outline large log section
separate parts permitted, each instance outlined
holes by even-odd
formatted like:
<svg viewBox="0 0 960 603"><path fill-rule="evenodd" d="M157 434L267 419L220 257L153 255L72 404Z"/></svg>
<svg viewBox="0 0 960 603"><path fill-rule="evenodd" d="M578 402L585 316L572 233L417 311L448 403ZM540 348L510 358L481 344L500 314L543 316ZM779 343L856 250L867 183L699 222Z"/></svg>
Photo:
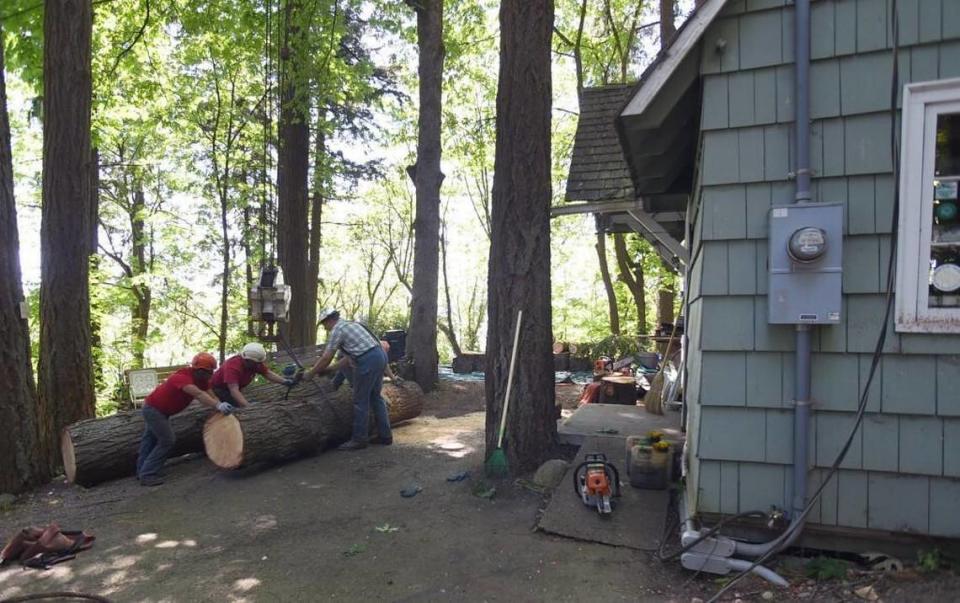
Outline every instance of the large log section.
<svg viewBox="0 0 960 603"><path fill-rule="evenodd" d="M136 459L144 427L140 411L126 411L107 417L81 421L65 428L61 435L61 452L67 480L88 487L108 480L131 475L135 472ZM171 456L203 451L203 426L208 417L216 413L194 402L188 409L170 419L178 440ZM300 401L338 409L347 418L351 416L351 390L346 386L329 396L330 402L321 402L322 391L329 388L329 379L322 378L314 382L301 384L290 392L289 401ZM383 393L392 409L396 405L399 413L402 408L402 418L395 419L391 411L391 422L397 422L418 416L422 407L422 394L416 386L408 382L401 388L385 383ZM283 385L264 384L249 387L245 392L252 402L282 401L287 390ZM413 393L415 404L407 400ZM404 400L396 404L392 403L393 399Z"/></svg>
<svg viewBox="0 0 960 603"><path fill-rule="evenodd" d="M207 420L203 433L204 446L209 459L220 468L232 469L262 461L274 462L300 457L333 447L349 439L352 431L352 396L338 395L300 399L276 400L269 404L256 405L230 416L215 414ZM419 416L422 409L423 393L416 383L407 381L401 388L384 384L384 396L387 400L391 425ZM373 420L371 415L371 433L373 433Z"/></svg>

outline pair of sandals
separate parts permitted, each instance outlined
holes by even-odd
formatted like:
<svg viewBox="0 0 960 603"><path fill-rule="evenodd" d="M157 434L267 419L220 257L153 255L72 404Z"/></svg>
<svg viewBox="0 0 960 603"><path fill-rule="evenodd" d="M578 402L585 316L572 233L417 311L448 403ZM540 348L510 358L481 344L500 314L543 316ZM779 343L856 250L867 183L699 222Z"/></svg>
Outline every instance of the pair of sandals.
<svg viewBox="0 0 960 603"><path fill-rule="evenodd" d="M55 564L75 558L77 552L90 549L96 537L83 531L62 531L55 521L45 528L32 526L23 529L14 535L0 552L0 565L5 565L17 561L27 567L38 569L48 569Z"/></svg>

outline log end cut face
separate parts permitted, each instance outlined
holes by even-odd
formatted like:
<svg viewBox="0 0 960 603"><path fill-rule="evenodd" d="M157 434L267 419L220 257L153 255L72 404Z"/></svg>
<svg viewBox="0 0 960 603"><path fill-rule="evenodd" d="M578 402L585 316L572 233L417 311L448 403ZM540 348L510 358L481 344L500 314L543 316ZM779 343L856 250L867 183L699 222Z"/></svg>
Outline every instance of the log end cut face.
<svg viewBox="0 0 960 603"><path fill-rule="evenodd" d="M226 469L238 468L243 462L244 442L243 430L240 421L234 416L223 415L218 413L211 416L204 425L203 434L204 444L208 458L217 466Z"/></svg>
<svg viewBox="0 0 960 603"><path fill-rule="evenodd" d="M72 438L68 429L64 429L61 433L60 443L60 447L65 475L69 483L74 483L76 475L76 456Z"/></svg>

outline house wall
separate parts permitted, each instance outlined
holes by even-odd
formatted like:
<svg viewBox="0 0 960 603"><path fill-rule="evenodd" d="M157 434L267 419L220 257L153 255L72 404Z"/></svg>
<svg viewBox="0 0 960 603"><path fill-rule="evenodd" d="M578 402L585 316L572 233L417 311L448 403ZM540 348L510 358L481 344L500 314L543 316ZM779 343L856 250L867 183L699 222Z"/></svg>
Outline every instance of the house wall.
<svg viewBox="0 0 960 603"><path fill-rule="evenodd" d="M792 202L793 184L787 177L793 163L793 6L782 0L732 0L704 35L701 60L703 90L699 184L693 206L694 217L689 289L690 368L688 382L692 498L700 512L727 513L789 506L791 492L793 357L793 327L767 325L767 213L770 205ZM823 0L812 3L812 158L814 199L844 204L843 320L840 325L815 328L812 396L815 401L810 443L811 491L816 487L848 434L882 321L894 191L890 145L891 31L886 0ZM960 515L952 512L960 490L960 336L897 334L891 323L881 363L871 389L868 413L837 478L831 482L810 518L813 523L960 537ZM960 2L953 0L898 0L900 39L898 66L901 83L960 76Z"/></svg>

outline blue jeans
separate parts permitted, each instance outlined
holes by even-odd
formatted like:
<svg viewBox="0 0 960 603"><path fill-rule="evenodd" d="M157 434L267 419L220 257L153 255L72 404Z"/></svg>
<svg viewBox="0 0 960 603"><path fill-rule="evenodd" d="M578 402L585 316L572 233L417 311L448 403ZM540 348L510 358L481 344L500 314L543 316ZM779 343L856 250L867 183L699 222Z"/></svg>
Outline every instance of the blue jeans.
<svg viewBox="0 0 960 603"><path fill-rule="evenodd" d="M376 422L379 435L381 439L390 439L392 436L386 403L381 394L383 375L387 361L386 354L379 345L355 359L355 366L351 380L354 396L354 411L353 440L364 443L368 442L369 434L369 414L372 407Z"/></svg>
<svg viewBox="0 0 960 603"><path fill-rule="evenodd" d="M141 410L145 425L137 462L137 475L138 479L158 477L167 456L175 444L176 438L168 417L158 410L145 404Z"/></svg>

